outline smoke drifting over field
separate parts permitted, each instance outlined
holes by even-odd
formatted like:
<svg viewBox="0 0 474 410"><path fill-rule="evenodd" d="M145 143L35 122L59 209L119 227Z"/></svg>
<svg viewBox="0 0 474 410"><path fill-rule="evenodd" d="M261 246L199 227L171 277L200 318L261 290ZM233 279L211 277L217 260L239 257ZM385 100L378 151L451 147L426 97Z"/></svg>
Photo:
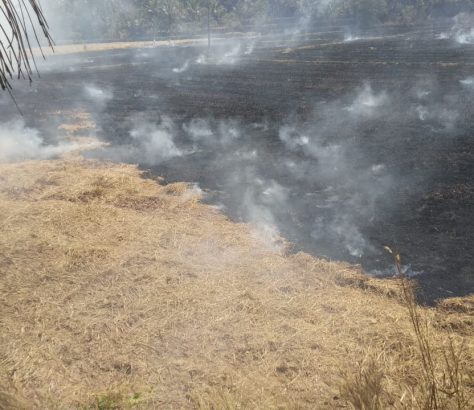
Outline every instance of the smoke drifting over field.
<svg viewBox="0 0 474 410"><path fill-rule="evenodd" d="M109 90L104 90L92 84L89 84L84 86L84 96L92 102L99 107L104 107L107 103L109 101L113 98L113 93Z"/></svg>
<svg viewBox="0 0 474 410"><path fill-rule="evenodd" d="M353 257L361 257L369 246L360 229L374 217L376 200L384 196L389 188L391 176L387 174L384 164L371 162L369 158L364 158L354 155L357 151L356 140L360 123L381 116L389 100L386 92L374 93L369 84L366 84L351 97L348 102L337 100L319 107L313 120L304 127L297 125L283 127L280 131L280 138L293 155L305 158L307 162L299 165L295 160L286 163L287 172L294 174L296 178L304 177L310 185L321 184L327 188L326 202L315 205L321 209L320 215L316 216L311 234L312 239L325 240L329 238L336 243L342 244Z"/></svg>
<svg viewBox="0 0 474 410"><path fill-rule="evenodd" d="M457 151L450 155L451 144L461 144L470 135L474 100L474 81L468 63L472 63L469 40L472 27L462 16L441 27L414 27L409 33L392 26L365 31L350 23L315 31L308 16L283 28L284 33L251 33L233 38L213 38L210 51L205 38L186 46L180 45L126 51L121 50L48 60L44 71L54 84L56 73L63 73L73 80L68 90L53 89L51 100L65 101L64 93L68 93L72 106L90 113L97 125L96 135L110 145L86 154L90 157L137 163L168 181L196 182L206 192L205 199L234 219L254 223L256 234L272 248L281 247L280 235L295 243L295 249L304 249L317 255L359 263L371 271L382 271L391 263L383 254L383 245L403 246L411 235L400 232L397 223L423 230L419 237L445 241L441 234L428 232L438 208L445 227L453 220L457 230L442 233L455 238L458 233L456 204L447 211L437 201L452 194L439 180L448 186L454 180L453 192L469 193L469 184L462 178L471 172L464 153ZM26 143L9 143L4 155L8 160L51 157L68 150L66 143L48 147L41 138L42 133L17 126L17 133L28 135ZM420 270L429 271L433 256L423 256ZM438 241L419 252L431 251L428 247L442 249ZM444 161L456 164L448 172ZM412 221L403 214L415 215Z"/></svg>
<svg viewBox="0 0 474 410"><path fill-rule="evenodd" d="M154 166L163 162L174 158L183 156L184 152L179 149L174 142L175 125L168 117L163 117L158 123L145 119L139 116L129 119L130 124L129 141L125 144L114 146L105 149L105 156L109 159L117 161L142 164L148 166ZM101 151L97 151L97 155L101 155Z"/></svg>
<svg viewBox="0 0 474 410"><path fill-rule="evenodd" d="M245 58L252 54L258 42L258 36L251 35L240 38L220 40L215 40L211 51L208 50L199 54L195 57L191 59L188 59L182 64L172 68L172 72L176 74L183 74L195 65L215 65L230 66L238 64Z"/></svg>
<svg viewBox="0 0 474 410"><path fill-rule="evenodd" d="M408 138L406 143L429 148L439 136L448 139L467 124L469 116L465 103L472 99L472 77L463 78L447 87L430 75L410 81L404 92L387 86L381 87L367 80L339 97L315 101L312 114L303 121L289 109L278 124L269 125L266 120L250 123L231 117L225 120L198 116L184 121L167 116L168 105L159 97L153 104L153 113L134 114L123 121L126 132L119 143L90 155L104 158L141 164L173 179L198 182L210 191L209 200L238 220L253 222L261 236L271 246L278 246L278 234L301 243L301 237L316 254L356 261L382 254L381 243L372 241L368 232L379 223L381 210L392 213L399 205L399 193L404 189L416 191L419 185L430 179L433 175L412 173L395 164L390 156L373 150L373 146L396 146L401 143L392 139ZM204 69L222 66L224 70L248 64L253 60L241 60L260 50L259 38L239 38L215 43L210 53L191 49L191 53L176 51L169 71L156 74L157 78L173 78L178 86L183 81L190 81ZM89 84L83 94L103 110L116 98L112 92ZM405 122L417 125L412 136L396 135L393 130L403 129ZM136 53L136 62L149 59L153 55L148 52ZM382 36L361 35L363 41L381 41ZM288 42L295 48L294 38ZM265 141L273 141L269 147Z"/></svg>
<svg viewBox="0 0 474 410"><path fill-rule="evenodd" d="M276 246L280 234L290 238L297 238L303 230L308 241L313 242L315 251L329 256L359 259L369 254L381 254L380 244L374 244L367 236L367 229L378 220L380 209L393 207L396 203L395 192L423 181L386 161L391 157L376 155L366 149L365 144L393 144L393 130L401 127L405 121L415 121L418 127L417 144L428 146L434 142L424 136L423 128L434 134L442 133L445 139L467 120L462 112L463 104L470 94L470 79L460 80L460 86L449 93L442 93L435 81L424 81L413 85L406 95L394 90L376 89L368 82L339 98L316 104L312 115L304 122L293 120L291 114L279 127L271 127L264 122L250 124L235 120L219 120L211 118L193 118L180 125L166 116L152 121L150 117L129 118L128 136L123 144L113 146L93 155L116 160L138 163L155 168L178 179L198 181L219 195L211 194L220 203L221 208L240 220L253 222L271 246ZM268 148L263 141L277 137L279 143Z"/></svg>
<svg viewBox="0 0 474 410"><path fill-rule="evenodd" d="M57 145L51 145L46 143L38 130L26 127L22 118L4 123L0 123L0 162L13 162L34 159L49 159L66 153L78 148L75 144L64 142Z"/></svg>
<svg viewBox="0 0 474 410"><path fill-rule="evenodd" d="M442 32L438 35L438 39L449 39L453 40L457 43L462 45L467 44L474 44L474 19L473 14L464 13L460 13L453 18L453 22L452 26L449 31Z"/></svg>

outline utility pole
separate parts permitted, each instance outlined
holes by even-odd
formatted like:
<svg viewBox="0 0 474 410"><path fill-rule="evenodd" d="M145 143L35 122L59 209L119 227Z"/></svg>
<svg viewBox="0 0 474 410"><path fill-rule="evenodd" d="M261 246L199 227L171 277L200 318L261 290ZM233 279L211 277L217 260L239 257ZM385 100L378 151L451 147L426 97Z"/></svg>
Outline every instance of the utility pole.
<svg viewBox="0 0 474 410"><path fill-rule="evenodd" d="M210 52L211 44L211 30L210 26L211 10L211 0L208 0L208 49Z"/></svg>
<svg viewBox="0 0 474 410"><path fill-rule="evenodd" d="M171 46L172 40L172 16L171 11L172 13L171 7L168 11L168 41Z"/></svg>

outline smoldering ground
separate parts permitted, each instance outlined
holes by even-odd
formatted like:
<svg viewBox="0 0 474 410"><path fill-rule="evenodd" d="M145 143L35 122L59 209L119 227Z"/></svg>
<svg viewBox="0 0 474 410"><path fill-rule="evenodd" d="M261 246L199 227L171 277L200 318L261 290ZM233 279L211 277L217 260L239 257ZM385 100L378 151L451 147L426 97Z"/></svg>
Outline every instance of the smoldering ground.
<svg viewBox="0 0 474 410"><path fill-rule="evenodd" d="M52 58L34 95L27 101L20 102L26 114L38 110L38 100L43 100L42 110L54 111L60 102L62 109L76 108L90 112L97 126L96 135L111 144L109 148L89 153L94 157L137 163L170 181L195 181L204 190L207 201L218 206L235 220L253 222L270 246L278 246L278 233L293 242L296 249L303 249L318 255L361 263L370 271L384 271L391 263L381 250L387 243L401 250L406 264L412 264L411 272L425 272L431 297L469 292L469 274L451 275L472 267L468 245L473 232L468 215L468 205L472 199L472 129L473 95L468 64L474 57L471 47L437 39L438 34L429 32L430 37L396 35L386 38L369 34L362 40L344 44L344 30L332 36L332 47L327 34L295 40L261 36L255 39L242 38L217 44L209 57L206 47L194 46L87 53L78 58L61 57L63 62L56 64ZM43 129L46 124L27 120L29 127ZM226 63L221 62L226 53L231 53Z"/></svg>
<svg viewBox="0 0 474 410"><path fill-rule="evenodd" d="M304 121L288 118L276 125L266 122L246 123L239 119L194 118L170 124L170 118L161 115L159 105L153 125L143 120L150 127L146 137L137 141L136 119L132 120L123 144L92 155L141 163L171 181L187 180L197 182L208 191L208 201L219 204L222 209L237 220L253 222L265 234L264 239L272 242L280 234L315 254L362 263L375 272L386 271L388 263L383 254L383 244L394 240L378 230L408 202L423 194L436 176L436 167L427 170L418 166L415 152L440 150L460 133L465 132L470 111L464 110L471 97L465 86L465 79L453 85L449 92L434 81L416 81L405 95L394 89L374 89L367 81L338 99L316 102L313 113ZM157 133L165 140L158 143L161 153L150 156L150 139ZM428 268L421 263L406 272L415 273ZM403 126L407 122L417 128L415 132ZM163 136L163 127L169 131Z"/></svg>
<svg viewBox="0 0 474 410"><path fill-rule="evenodd" d="M50 143L48 144L38 130L27 127L22 118L17 118L10 121L0 124L0 162L13 162L32 159L50 159L74 150L78 148L78 145L70 142L63 142L53 145Z"/></svg>

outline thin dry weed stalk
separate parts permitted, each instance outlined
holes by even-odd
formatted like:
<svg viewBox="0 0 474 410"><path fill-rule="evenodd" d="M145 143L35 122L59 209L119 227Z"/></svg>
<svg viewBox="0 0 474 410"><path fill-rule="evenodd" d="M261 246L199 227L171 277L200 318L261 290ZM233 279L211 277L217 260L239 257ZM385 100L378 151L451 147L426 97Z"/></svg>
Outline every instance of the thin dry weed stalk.
<svg viewBox="0 0 474 410"><path fill-rule="evenodd" d="M400 296L402 304L407 308L409 321L412 327L416 342L417 354L411 357L420 365L422 380L403 380L407 390L399 400L394 399L383 385L384 375L382 371L386 360L371 359L359 364L357 372L353 375L343 374L344 381L341 387L341 392L348 400L355 409L368 410L376 410L386 408L387 404L396 408L408 408L426 410L454 409L459 410L468 409L470 405L467 395L466 389L469 383L470 371L465 365L468 358L465 340L455 342L454 335L449 333L445 335L441 343L436 340L433 327L425 311L418 306L414 290L414 285L402 272L400 255L388 247L384 247L393 257L398 275L397 279L401 290Z"/></svg>
<svg viewBox="0 0 474 410"><path fill-rule="evenodd" d="M415 333L423 371L424 380L421 409L438 410L453 408L460 410L468 408L469 404L465 398L464 390L467 373L462 364L462 359L465 354L465 346L463 341L456 350L451 334L448 335L447 346L442 346L441 351L436 351L432 344L432 334L431 327L427 319L421 312L416 301L416 297L412 286L402 272L400 255L386 246L387 251L393 255L402 291L404 303L408 310L410 319Z"/></svg>

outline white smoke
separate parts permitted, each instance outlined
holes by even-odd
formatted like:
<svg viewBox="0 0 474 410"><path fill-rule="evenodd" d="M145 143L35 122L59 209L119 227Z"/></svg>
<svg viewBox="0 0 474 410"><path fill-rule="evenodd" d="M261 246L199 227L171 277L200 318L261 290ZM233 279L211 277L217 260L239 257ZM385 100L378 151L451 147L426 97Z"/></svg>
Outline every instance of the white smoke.
<svg viewBox="0 0 474 410"><path fill-rule="evenodd" d="M183 125L183 129L190 135L192 140L199 143L205 143L209 142L214 143L215 141L214 134L209 123L202 119L194 119L189 123Z"/></svg>
<svg viewBox="0 0 474 410"><path fill-rule="evenodd" d="M88 84L84 86L84 91L83 91L85 98L86 98L98 106L103 107L113 98L113 94L111 90L107 89L103 89L94 84Z"/></svg>
<svg viewBox="0 0 474 410"><path fill-rule="evenodd" d="M256 41L251 41L245 46L243 54L246 56L250 55L254 52L256 45Z"/></svg>
<svg viewBox="0 0 474 410"><path fill-rule="evenodd" d="M201 200L205 197L205 193L197 183L193 183L188 185L188 188L182 196L181 195L180 201L184 203L190 201L197 199Z"/></svg>
<svg viewBox="0 0 474 410"><path fill-rule="evenodd" d="M426 103L417 105L414 110L419 120L423 122L430 122L432 128L435 124L439 125L435 129L449 131L453 131L456 127L460 116L455 100L450 105L448 102L444 104L434 103L430 101Z"/></svg>
<svg viewBox="0 0 474 410"><path fill-rule="evenodd" d="M418 117L421 121L425 121L430 118L429 112L426 107L420 105L416 107L416 111L418 115Z"/></svg>
<svg viewBox="0 0 474 410"><path fill-rule="evenodd" d="M190 63L188 59L182 66L173 68L172 72L179 74L186 72L189 69Z"/></svg>
<svg viewBox="0 0 474 410"><path fill-rule="evenodd" d="M474 28L469 29L471 30L460 30L456 32L455 36L455 40L460 44L474 44Z"/></svg>
<svg viewBox="0 0 474 410"><path fill-rule="evenodd" d="M380 207L387 206L400 181L399 170L392 164L378 157L372 158L366 153L365 140L371 145L386 143L391 146L390 138L394 138L394 130L405 120L420 127L413 138L419 138L420 145L426 138L425 130L432 134L432 127L442 132L454 130L459 121L463 98L457 96L459 89L468 88L472 82L470 77L454 85L456 93L442 92L435 80L428 76L406 92L381 90L367 83L339 98L319 104L305 123L288 121L277 129L270 124L242 124L238 121L207 118L195 118L178 127L166 117L157 124L148 117L134 119L126 145L112 147L112 159L154 166L162 164L168 175L190 181L195 177L220 200L224 201L228 213L237 219L251 222L255 227L255 234L270 246L278 246L280 233L284 233L288 238L314 239L310 246L318 246L333 255L361 258L375 251L367 235ZM268 140L276 131L280 141L272 141L273 154L269 152Z"/></svg>
<svg viewBox="0 0 474 410"><path fill-rule="evenodd" d="M474 14L470 13L459 13L454 19L455 23L452 31L454 35L455 40L460 44L474 44Z"/></svg>
<svg viewBox="0 0 474 410"><path fill-rule="evenodd" d="M280 250L283 245L280 234L278 214L288 208L289 190L274 179L263 176L258 166L261 158L255 146L250 145L242 126L237 120L225 120L194 119L182 126L182 128L192 145L193 152L203 152L206 157L206 163L213 169L218 169L217 174L213 176L218 182L218 186L223 187L232 200L228 204L235 211L234 216L251 224L254 236L272 250ZM264 129L266 127L254 125L253 128Z"/></svg>
<svg viewBox="0 0 474 410"><path fill-rule="evenodd" d="M242 45L238 44L228 51L224 53L216 58L216 63L219 65L226 64L230 64L230 65L234 64L238 62L240 57L242 54Z"/></svg>
<svg viewBox="0 0 474 410"><path fill-rule="evenodd" d="M226 146L234 143L238 141L241 136L241 133L239 125L236 121L229 120L227 121L220 121L218 129L219 131L219 140L222 145Z"/></svg>
<svg viewBox="0 0 474 410"><path fill-rule="evenodd" d="M454 17L454 23L450 31L441 33L437 35L437 39L449 39L453 40L459 44L465 45L468 44L474 44L474 14L466 13L461 13Z"/></svg>
<svg viewBox="0 0 474 410"><path fill-rule="evenodd" d="M253 185L249 185L243 194L242 203L242 210L246 220L252 223L254 227L253 234L270 249L277 251L282 250L281 234L274 213L286 207L288 196L288 190L273 180L267 181L255 176Z"/></svg>
<svg viewBox="0 0 474 410"><path fill-rule="evenodd" d="M359 229L350 218L344 217L334 219L333 225L334 223L334 231L339 238L341 238L351 256L361 258L367 250L368 244L362 233L361 233Z"/></svg>
<svg viewBox="0 0 474 410"><path fill-rule="evenodd" d="M131 136L137 143L141 150L143 150L144 155L143 159L145 164L154 164L175 157L181 156L182 152L174 143L171 123L167 119L158 127L150 123L145 123L141 124L136 128L131 131Z"/></svg>
<svg viewBox="0 0 474 410"><path fill-rule="evenodd" d="M296 150L300 147L308 146L310 140L308 136L304 135L300 135L296 129L287 125L282 127L279 131L279 136L289 150Z"/></svg>
<svg viewBox="0 0 474 410"><path fill-rule="evenodd" d="M357 149L351 142L352 136L358 133L357 128L361 123L374 120L385 115L390 106L391 98L386 91L375 92L367 82L348 99L336 100L317 109L315 119L306 126L286 124L279 129L279 137L288 151L301 158L297 161L287 158L283 164L292 177L312 184L316 181L326 187L323 193L308 193L308 199L312 198L314 209L320 209L320 215L314 218L310 236L318 242L329 242L341 244L351 256L360 258L372 248L361 230L372 216L375 211L375 202L385 194L391 185L389 175L385 164L377 163L361 163L353 157Z"/></svg>
<svg viewBox="0 0 474 410"><path fill-rule="evenodd" d="M68 143L62 143L55 145L47 145L38 130L26 127L23 119L16 119L0 125L0 162L14 162L35 159L48 159L56 157L72 151L78 148L78 144Z"/></svg>
<svg viewBox="0 0 474 410"><path fill-rule="evenodd" d="M358 116L363 116L365 117L374 115L377 113L377 109L385 105L389 102L388 95L385 91L375 94L370 84L366 83L363 87L358 93L354 101L345 109L353 115Z"/></svg>
<svg viewBox="0 0 474 410"><path fill-rule="evenodd" d="M474 91L474 77L468 77L465 79L460 81L461 85L468 89L472 91Z"/></svg>
<svg viewBox="0 0 474 410"><path fill-rule="evenodd" d="M188 134L190 138L195 144L195 149L198 149L198 146L212 148L216 146L224 147L236 142L241 137L240 125L235 121L230 120L226 121L220 121L212 125L210 121L202 119L194 119L183 125L183 130Z"/></svg>
<svg viewBox="0 0 474 410"><path fill-rule="evenodd" d="M170 159L183 156L186 153L175 144L174 137L176 128L172 120L166 117L161 118L161 123L157 124L138 117L130 119L133 126L129 133L129 139L127 143L104 148L90 153L91 157L98 157L116 161L138 163L150 166L154 166Z"/></svg>
<svg viewBox="0 0 474 410"><path fill-rule="evenodd" d="M189 123L183 125L183 128L188 134L194 142L205 143L209 142L214 143L215 141L214 134L209 123L202 119L194 119Z"/></svg>
<svg viewBox="0 0 474 410"><path fill-rule="evenodd" d="M346 33L344 37L344 42L353 42L357 41L361 39L361 37L353 35L349 33Z"/></svg>
<svg viewBox="0 0 474 410"><path fill-rule="evenodd" d="M200 54L195 61L196 64L203 65L234 65L240 63L242 59L251 55L254 51L258 41L256 37L247 37L245 38L234 38L216 42L208 52Z"/></svg>

